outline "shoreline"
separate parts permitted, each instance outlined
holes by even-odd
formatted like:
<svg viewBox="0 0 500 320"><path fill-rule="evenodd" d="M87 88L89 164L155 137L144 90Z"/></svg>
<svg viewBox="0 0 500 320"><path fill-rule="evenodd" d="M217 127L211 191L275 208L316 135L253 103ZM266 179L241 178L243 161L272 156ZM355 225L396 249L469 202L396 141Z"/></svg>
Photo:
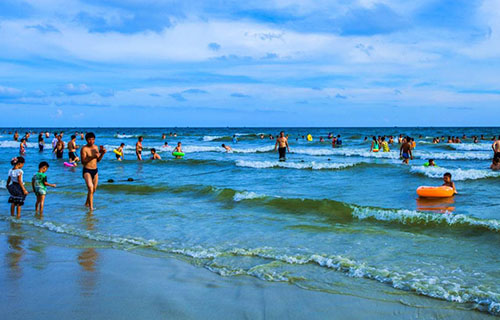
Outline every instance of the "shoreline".
<svg viewBox="0 0 500 320"><path fill-rule="evenodd" d="M6 299L0 299L0 317L4 319L48 319L61 318L86 319L157 319L161 318L202 319L279 318L302 319L404 319L427 318L472 319L494 318L490 315L472 311L454 309L446 302L419 296L412 297L412 305L402 302L386 301L308 290L286 283L268 282L248 276L224 277L202 268L172 257L153 257L135 252L129 252L113 248L98 248L94 246L79 248L49 245L38 239L9 233L0 235L0 254L3 258L0 280ZM434 306L419 304L425 300Z"/></svg>

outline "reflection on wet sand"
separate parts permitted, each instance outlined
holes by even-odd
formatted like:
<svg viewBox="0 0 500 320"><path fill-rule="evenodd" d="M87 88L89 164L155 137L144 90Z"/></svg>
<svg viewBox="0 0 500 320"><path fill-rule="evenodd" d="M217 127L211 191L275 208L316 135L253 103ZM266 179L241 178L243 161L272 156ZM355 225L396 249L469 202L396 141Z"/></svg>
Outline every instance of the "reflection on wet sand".
<svg viewBox="0 0 500 320"><path fill-rule="evenodd" d="M420 211L433 211L443 213L447 212L451 212L455 210L455 207L453 206L455 203L454 197L450 197L448 198L417 198L416 203L417 201L417 209Z"/></svg>
<svg viewBox="0 0 500 320"><path fill-rule="evenodd" d="M20 263L22 259L25 254L25 251L23 247L23 243L24 237L17 235L7 235L7 241L9 249L6 254L6 265L8 265L12 274L12 276L17 278L22 276L22 269ZM19 232L21 229L20 225L15 223L11 223L11 229L16 232Z"/></svg>
<svg viewBox="0 0 500 320"><path fill-rule="evenodd" d="M79 253L77 259L78 263L82 268L82 272L80 275L79 282L81 286L81 291L82 295L87 296L92 295L95 291L98 275L97 277L96 270L97 262L99 255L95 248L86 248ZM84 221L83 221L85 225L87 230L92 230L95 228L95 224L98 220L90 213L85 216Z"/></svg>

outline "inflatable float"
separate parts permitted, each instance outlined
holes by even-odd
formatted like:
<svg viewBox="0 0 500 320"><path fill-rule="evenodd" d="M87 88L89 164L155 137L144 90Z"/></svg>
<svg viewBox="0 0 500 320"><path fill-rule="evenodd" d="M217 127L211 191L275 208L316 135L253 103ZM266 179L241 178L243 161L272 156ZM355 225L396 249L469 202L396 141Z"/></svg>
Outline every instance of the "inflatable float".
<svg viewBox="0 0 500 320"><path fill-rule="evenodd" d="M76 163L74 163L64 162L64 166L69 167L73 167L77 166Z"/></svg>
<svg viewBox="0 0 500 320"><path fill-rule="evenodd" d="M453 188L445 186L434 187L426 186L420 186L422 187L417 188L416 192L420 197L431 198L444 198L451 197L455 194Z"/></svg>
<svg viewBox="0 0 500 320"><path fill-rule="evenodd" d="M308 134L307 137L307 141L313 141L313 138L311 134Z"/></svg>
<svg viewBox="0 0 500 320"><path fill-rule="evenodd" d="M183 157L185 154L181 152L174 152L171 154L175 157Z"/></svg>
<svg viewBox="0 0 500 320"><path fill-rule="evenodd" d="M121 157L123 156L123 153L119 152L118 150L114 149L113 152L117 155Z"/></svg>

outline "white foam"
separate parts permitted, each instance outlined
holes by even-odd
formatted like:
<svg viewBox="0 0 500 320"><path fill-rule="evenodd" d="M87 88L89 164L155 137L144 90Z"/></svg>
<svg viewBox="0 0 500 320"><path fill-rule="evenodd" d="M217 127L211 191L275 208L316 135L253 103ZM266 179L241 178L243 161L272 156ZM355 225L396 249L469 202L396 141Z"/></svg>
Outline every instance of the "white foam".
<svg viewBox="0 0 500 320"><path fill-rule="evenodd" d="M500 177L500 172L496 172L491 170L469 169L448 169L440 167L432 167L416 166L412 166L410 170L411 172L416 173L423 174L428 177L433 178L442 178L444 173L448 172L452 174L452 179L456 181L473 180L488 178L493 178Z"/></svg>
<svg viewBox="0 0 500 320"><path fill-rule="evenodd" d="M471 143L462 143L458 144L448 144L448 145L457 150L468 151L492 151L492 149L491 144L481 143L475 143L477 144Z"/></svg>
<svg viewBox="0 0 500 320"><path fill-rule="evenodd" d="M402 210L379 209L366 207L350 206L353 210L353 216L358 219L362 220L367 219L374 219L380 221L393 221L404 224L439 224L443 223L451 226L456 225L473 226L488 229L496 232L500 231L500 221L493 219L481 219L461 214L455 214L447 213L443 214L427 213L411 210Z"/></svg>
<svg viewBox="0 0 500 320"><path fill-rule="evenodd" d="M316 161L308 162L290 162L268 161L255 161L237 160L235 165L242 167L247 167L260 169L271 168L280 168L301 169L324 170L330 170L341 169L354 166L360 163L332 163L314 162Z"/></svg>
<svg viewBox="0 0 500 320"><path fill-rule="evenodd" d="M424 159L431 159L452 160L489 160L492 158L492 154L483 152L452 152L448 151L438 152L418 151L420 152L414 152L414 154L417 158Z"/></svg>
<svg viewBox="0 0 500 320"><path fill-rule="evenodd" d="M266 197L265 195L261 195L254 192L242 191L244 192L238 192L234 195L233 200L237 202L244 200L256 199L260 198L264 198Z"/></svg>
<svg viewBox="0 0 500 320"><path fill-rule="evenodd" d="M211 141L219 139L224 138L224 136L204 136L203 139L203 141Z"/></svg>

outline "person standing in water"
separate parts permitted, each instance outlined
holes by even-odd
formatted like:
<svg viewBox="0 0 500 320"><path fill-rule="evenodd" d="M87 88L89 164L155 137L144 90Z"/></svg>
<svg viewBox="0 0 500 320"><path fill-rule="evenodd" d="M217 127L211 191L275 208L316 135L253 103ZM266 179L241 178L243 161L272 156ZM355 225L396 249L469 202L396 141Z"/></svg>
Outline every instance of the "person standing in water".
<svg viewBox="0 0 500 320"><path fill-rule="evenodd" d="M76 150L79 148L76 144L76 135L72 135L71 138L70 142L68 142L67 146L68 150L69 162L72 163L76 164L80 160L76 154Z"/></svg>
<svg viewBox="0 0 500 320"><path fill-rule="evenodd" d="M279 161L286 161L286 151L290 152L289 147L288 140L285 136L284 131L281 131L279 136L276 140L274 151L278 150L279 154Z"/></svg>
<svg viewBox="0 0 500 320"><path fill-rule="evenodd" d="M495 158L499 159L500 157L500 135L497 140L492 144L492 148L494 153L494 157L492 158L496 159Z"/></svg>
<svg viewBox="0 0 500 320"><path fill-rule="evenodd" d="M405 137L407 138L403 139L403 142L400 148L400 157L403 158L403 163L408 164L410 159L413 160L412 150L409 137Z"/></svg>
<svg viewBox="0 0 500 320"><path fill-rule="evenodd" d="M142 155L143 145L142 147L143 136L139 136L136 145L136 152L137 158L138 160L142 160Z"/></svg>
<svg viewBox="0 0 500 320"><path fill-rule="evenodd" d="M107 150L102 146L98 148L95 144L95 134L89 131L85 136L87 144L81 148L81 161L83 165L83 178L85 181L88 191L87 198L85 204L92 211L94 210L93 201L93 197L98 185L98 172L97 163L101 161Z"/></svg>

